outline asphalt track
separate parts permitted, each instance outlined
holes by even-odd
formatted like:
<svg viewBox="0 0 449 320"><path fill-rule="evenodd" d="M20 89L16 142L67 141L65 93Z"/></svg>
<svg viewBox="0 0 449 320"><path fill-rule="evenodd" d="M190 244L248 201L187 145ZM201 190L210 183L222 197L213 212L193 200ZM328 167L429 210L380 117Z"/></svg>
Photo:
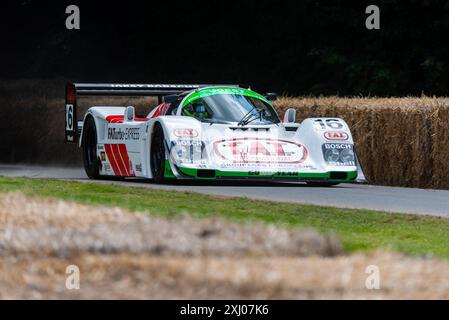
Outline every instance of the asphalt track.
<svg viewBox="0 0 449 320"><path fill-rule="evenodd" d="M311 204L347 208L369 209L393 212L424 214L449 217L449 191L443 190L419 189L353 184L343 184L329 188L319 187L311 187L298 183L251 183L239 181L214 183L206 182L187 182L165 185L157 185L145 180L131 179L124 180L100 180L99 183L113 184L136 187L152 188L196 192L213 195L246 197L250 198L285 202ZM77 180L86 182L90 181L86 176L82 168L46 167L38 166L0 165L0 176L42 178L51 178Z"/></svg>

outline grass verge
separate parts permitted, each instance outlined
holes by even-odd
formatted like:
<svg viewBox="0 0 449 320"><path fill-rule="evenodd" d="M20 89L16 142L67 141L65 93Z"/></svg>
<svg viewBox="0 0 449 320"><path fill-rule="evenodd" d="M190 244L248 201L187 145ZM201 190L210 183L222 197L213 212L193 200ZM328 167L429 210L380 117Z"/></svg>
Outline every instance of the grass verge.
<svg viewBox="0 0 449 320"><path fill-rule="evenodd" d="M310 205L303 205L254 200L243 198L224 198L185 192L157 190L91 183L85 183L46 179L8 178L0 177L0 192L20 191L29 195L59 198L83 203L122 207L134 211L144 211L164 216L173 216L188 213L195 217L209 217L215 215L247 223L257 221L289 228L313 228L324 233L334 233L339 236L346 251L351 252L360 250L381 249L398 251L410 255L428 255L449 258L449 219L434 217L389 213L367 210L343 209Z"/></svg>

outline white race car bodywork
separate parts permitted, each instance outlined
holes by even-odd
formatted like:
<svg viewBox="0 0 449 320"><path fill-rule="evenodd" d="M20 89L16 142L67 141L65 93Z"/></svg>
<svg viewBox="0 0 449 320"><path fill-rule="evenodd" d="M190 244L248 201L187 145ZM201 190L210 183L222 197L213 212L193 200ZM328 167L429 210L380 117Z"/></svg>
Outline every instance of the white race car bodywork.
<svg viewBox="0 0 449 320"><path fill-rule="evenodd" d="M208 123L202 122L192 117L177 115L154 116L155 109L144 119L127 119L125 107L108 107L96 106L89 109L84 118L84 123L88 117L94 118L97 135L97 153L100 160L100 175L130 177L153 178L150 157L151 151L151 139L155 125L159 124L163 130L165 143L166 159L165 177L181 179L279 179L339 182L351 181L364 178L353 147L354 143L349 127L344 120L336 118L309 118L299 123L283 123L267 125L247 125ZM84 142L80 139L79 146Z"/></svg>

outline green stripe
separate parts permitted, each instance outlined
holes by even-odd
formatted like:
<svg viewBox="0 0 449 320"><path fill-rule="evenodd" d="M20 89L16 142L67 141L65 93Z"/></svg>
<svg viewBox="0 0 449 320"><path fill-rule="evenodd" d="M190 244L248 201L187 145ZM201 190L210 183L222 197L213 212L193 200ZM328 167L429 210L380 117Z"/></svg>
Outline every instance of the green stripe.
<svg viewBox="0 0 449 320"><path fill-rule="evenodd" d="M190 95L186 100L183 105L183 107L198 99L209 96L215 95L228 94L243 95L262 100L268 104L271 105L269 101L263 96L253 91L241 88L229 87L215 87L211 88L206 88L195 92Z"/></svg>
<svg viewBox="0 0 449 320"><path fill-rule="evenodd" d="M165 160L164 173L164 178L176 178L171 169L169 160Z"/></svg>
<svg viewBox="0 0 449 320"><path fill-rule="evenodd" d="M273 173L266 174L262 173L258 174L252 174L247 171L224 171L216 170L216 178L236 177L249 178L275 178L298 179L320 179L338 182L342 182L354 180L357 176L357 171L351 171L347 172L347 179L330 179L330 172L318 173L298 173L295 175L289 175L288 173L282 174L271 174ZM197 169L178 167L179 171L183 174L190 177L200 179L216 179L214 178L197 178Z"/></svg>

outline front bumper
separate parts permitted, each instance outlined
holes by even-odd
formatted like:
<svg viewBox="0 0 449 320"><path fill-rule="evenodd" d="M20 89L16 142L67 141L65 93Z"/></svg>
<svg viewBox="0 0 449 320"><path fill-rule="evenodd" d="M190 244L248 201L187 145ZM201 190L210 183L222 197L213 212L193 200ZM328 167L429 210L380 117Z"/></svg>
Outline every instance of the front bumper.
<svg viewBox="0 0 449 320"><path fill-rule="evenodd" d="M225 171L209 169L197 169L181 167L176 167L172 168L176 171L166 175L167 178L190 179L215 180L280 180L313 181L336 182L340 183L345 182L353 182L357 177L357 171L340 171L318 172L314 173L308 172L279 172L269 173L253 171Z"/></svg>

